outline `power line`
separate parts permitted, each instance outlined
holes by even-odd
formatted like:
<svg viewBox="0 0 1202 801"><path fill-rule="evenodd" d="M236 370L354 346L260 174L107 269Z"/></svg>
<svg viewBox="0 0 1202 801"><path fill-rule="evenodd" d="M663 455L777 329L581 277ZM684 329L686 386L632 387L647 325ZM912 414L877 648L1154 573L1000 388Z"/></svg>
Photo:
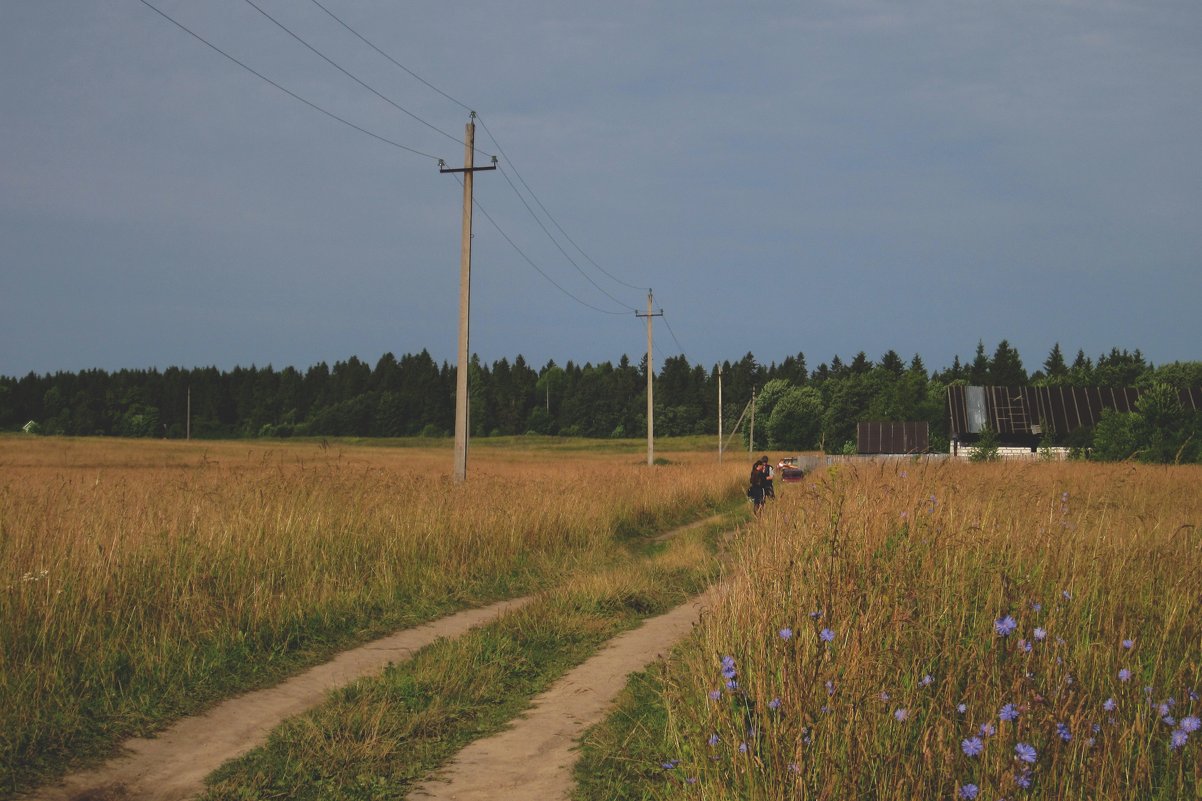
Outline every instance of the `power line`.
<svg viewBox="0 0 1202 801"><path fill-rule="evenodd" d="M334 61L308 42L269 14L252 0L243 1L290 36L339 71L382 100L426 127L463 146L463 140L441 129L400 105L372 87Z"/></svg>
<svg viewBox="0 0 1202 801"><path fill-rule="evenodd" d="M370 131L334 113L329 111L284 87L210 42L146 0L139 0L143 4L180 29L208 47L280 91L311 108L357 131L394 147L439 162L439 157L426 153Z"/></svg>
<svg viewBox="0 0 1202 801"><path fill-rule="evenodd" d="M535 221L560 252L584 278L598 290L620 306L622 302L599 285L579 266L550 233L511 181L505 169L499 169L507 182Z"/></svg>
<svg viewBox="0 0 1202 801"><path fill-rule="evenodd" d="M507 155L500 144L493 135L482 117L476 115L482 127L498 151L510 166L519 180L547 217L567 240L595 267L601 272L617 283L632 289L640 290L645 288L628 283L608 272L595 261L572 239L539 199L518 171L516 165Z"/></svg>
<svg viewBox="0 0 1202 801"><path fill-rule="evenodd" d="M684 356L687 362L687 358L685 350L676 336L666 316L661 315L661 318L668 329L671 336L679 349L682 356Z"/></svg>
<svg viewBox="0 0 1202 801"><path fill-rule="evenodd" d="M584 301L563 287L538 266L505 232L477 200L473 200L473 204L485 217L518 254L537 272L563 294L580 304L595 311L606 314L617 316L629 314L628 310L619 312L606 310ZM460 181L456 175L456 182Z"/></svg>
<svg viewBox="0 0 1202 801"><path fill-rule="evenodd" d="M608 271L599 264L575 242L549 211L522 176L497 139L488 127L484 119L477 113L476 118L500 154L510 166L518 180L553 225L582 256L599 271L617 283L628 288L641 290L645 288L624 281ZM377 53L410 76L449 101L468 111L474 111L471 107L438 87L415 72L387 53L330 10L318 0L309 0L341 26ZM554 244L563 252L562 248L534 213L516 187L510 182L511 187ZM616 302L620 302L590 279L591 283ZM580 269L565 252L565 257Z"/></svg>
<svg viewBox="0 0 1202 801"><path fill-rule="evenodd" d="M354 29L317 0L310 0L314 4L349 32L377 53L402 70L435 92L467 111L473 111L470 107L443 91L396 60Z"/></svg>

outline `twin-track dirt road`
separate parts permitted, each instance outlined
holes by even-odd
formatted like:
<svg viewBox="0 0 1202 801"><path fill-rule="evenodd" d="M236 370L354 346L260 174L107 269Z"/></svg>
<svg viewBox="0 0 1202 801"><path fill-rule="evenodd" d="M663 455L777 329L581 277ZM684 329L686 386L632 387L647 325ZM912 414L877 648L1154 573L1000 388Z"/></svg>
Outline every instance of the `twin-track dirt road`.
<svg viewBox="0 0 1202 801"><path fill-rule="evenodd" d="M181 801L198 796L204 790L204 779L220 765L264 743L270 731L286 719L322 703L330 691L363 677L380 673L389 663L400 662L441 637L454 638L532 600L528 596L462 612L362 645L271 688L232 697L203 714L182 719L152 738L125 741L118 756L96 768L72 774L27 796L35 801ZM601 721L631 673L643 669L690 631L718 589L714 589L609 641L600 651L560 679L504 731L468 745L453 760L409 793L412 798L462 801L519 799L566 800L571 790L576 746L585 729ZM715 516L659 537L664 538L722 519Z"/></svg>

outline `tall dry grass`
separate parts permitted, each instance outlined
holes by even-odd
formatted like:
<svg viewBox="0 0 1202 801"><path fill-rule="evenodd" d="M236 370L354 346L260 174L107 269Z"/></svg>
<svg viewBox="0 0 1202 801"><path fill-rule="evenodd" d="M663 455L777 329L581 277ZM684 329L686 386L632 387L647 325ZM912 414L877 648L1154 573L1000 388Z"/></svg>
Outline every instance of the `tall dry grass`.
<svg viewBox="0 0 1202 801"><path fill-rule="evenodd" d="M7 439L0 441L0 766L0 788L15 786L67 757L105 746L118 736L141 732L236 689L276 679L283 671L364 633L424 620L453 607L542 587L575 565L612 563L623 555L617 534L629 536L726 503L738 490L739 471L711 469L709 456L681 454L673 466L649 471L630 457L479 452L469 483L450 482L448 450L338 446Z"/></svg>
<svg viewBox="0 0 1202 801"><path fill-rule="evenodd" d="M662 697L666 732L650 753L633 755L657 765L657 775L643 790L650 797L725 799L799 799L1028 798L1061 799L1196 798L1202 791L1202 702L1202 472L1195 468L1075 464L982 465L889 463L866 466L842 465L785 489L759 522L742 530L724 599L667 669Z"/></svg>

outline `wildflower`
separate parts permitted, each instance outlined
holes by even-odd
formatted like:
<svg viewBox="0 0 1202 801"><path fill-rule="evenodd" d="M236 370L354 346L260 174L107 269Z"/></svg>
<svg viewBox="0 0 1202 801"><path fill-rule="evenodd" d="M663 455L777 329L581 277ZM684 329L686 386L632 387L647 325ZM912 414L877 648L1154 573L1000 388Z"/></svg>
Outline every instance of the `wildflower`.
<svg viewBox="0 0 1202 801"><path fill-rule="evenodd" d="M1071 741L1072 737L1069 727L1061 722L1056 724L1057 735L1065 742Z"/></svg>
<svg viewBox="0 0 1202 801"><path fill-rule="evenodd" d="M1170 715L1164 715L1161 719L1163 723L1170 727L1174 727L1177 723L1175 719Z"/></svg>
<svg viewBox="0 0 1202 801"><path fill-rule="evenodd" d="M975 799L978 794L978 787L974 784L969 783L961 786L960 791L960 798L965 799Z"/></svg>
<svg viewBox="0 0 1202 801"><path fill-rule="evenodd" d="M890 694L886 691L882 691L879 695L879 699L883 702L888 702L890 699Z"/></svg>
<svg viewBox="0 0 1202 801"><path fill-rule="evenodd" d="M792 773L799 773L800 769L797 763L792 762L787 765L787 770Z"/></svg>
<svg viewBox="0 0 1202 801"><path fill-rule="evenodd" d="M827 680L825 683L825 689L828 696L832 696L835 691L835 686L833 681Z"/></svg>
<svg viewBox="0 0 1202 801"><path fill-rule="evenodd" d="M1069 499L1069 494L1066 490L1062 494L1061 499L1062 503L1067 503Z"/></svg>
<svg viewBox="0 0 1202 801"><path fill-rule="evenodd" d="M1062 591L1062 598L1066 601L1071 600L1072 596L1070 591L1066 589Z"/></svg>
<svg viewBox="0 0 1202 801"><path fill-rule="evenodd" d="M791 628L786 627L779 630L779 636L785 640L789 640L792 636L792 632Z"/></svg>
<svg viewBox="0 0 1202 801"><path fill-rule="evenodd" d="M1018 743L1015 747L1016 758L1024 762L1033 763L1037 761L1037 751L1032 745L1025 743Z"/></svg>
<svg viewBox="0 0 1202 801"><path fill-rule="evenodd" d="M1034 612L1038 613L1042 611L1042 604L1039 602L1032 602L1031 607Z"/></svg>
<svg viewBox="0 0 1202 801"><path fill-rule="evenodd" d="M715 747L720 741L720 737L716 733L712 733L707 742L710 747Z"/></svg>
<svg viewBox="0 0 1202 801"><path fill-rule="evenodd" d="M978 755L983 751L984 743L979 737L973 736L962 741L961 746L963 752L970 757L974 757Z"/></svg>
<svg viewBox="0 0 1202 801"><path fill-rule="evenodd" d="M708 696L710 699L716 701L720 699L721 695L721 690L717 689L709 691Z"/></svg>
<svg viewBox="0 0 1202 801"><path fill-rule="evenodd" d="M1163 717L1168 715L1170 710L1170 705L1166 703L1162 703L1157 706L1157 712L1159 716Z"/></svg>
<svg viewBox="0 0 1202 801"><path fill-rule="evenodd" d="M957 712L962 715L967 711L967 706L963 703L959 703L956 708Z"/></svg>
<svg viewBox="0 0 1202 801"><path fill-rule="evenodd" d="M1175 750L1184 746L1188 740L1188 733L1181 729L1175 729L1172 733L1170 739L1170 748Z"/></svg>
<svg viewBox="0 0 1202 801"><path fill-rule="evenodd" d="M738 748L739 752L745 754L748 749L747 742L741 742Z"/></svg>
<svg viewBox="0 0 1202 801"><path fill-rule="evenodd" d="M1023 789L1027 789L1032 785L1033 773L1029 770L1024 770L1020 773L1015 775L1015 781L1018 786Z"/></svg>
<svg viewBox="0 0 1202 801"><path fill-rule="evenodd" d="M920 681L920 686L925 687L929 686L933 681L932 675L926 674Z"/></svg>
<svg viewBox="0 0 1202 801"><path fill-rule="evenodd" d="M908 710L904 708L898 708L894 713L895 719L899 722L904 722L909 716Z"/></svg>
<svg viewBox="0 0 1202 801"><path fill-rule="evenodd" d="M767 707L771 710L775 710L779 709L781 705L781 701L778 696L767 703Z"/></svg>
<svg viewBox="0 0 1202 801"><path fill-rule="evenodd" d="M1122 647L1128 650L1132 649L1134 645L1134 639L1124 639L1122 642Z"/></svg>
<svg viewBox="0 0 1202 801"><path fill-rule="evenodd" d="M1033 647L1031 643L1025 639L1019 639L1019 645L1020 649L1024 651L1029 653Z"/></svg>
<svg viewBox="0 0 1202 801"><path fill-rule="evenodd" d="M999 713L999 718L1004 721L1015 721L1019 716L1019 711L1015 708L1013 704L1007 703L1002 708Z"/></svg>
<svg viewBox="0 0 1202 801"><path fill-rule="evenodd" d="M1104 701L1102 706L1104 711L1110 712L1115 710L1117 705L1115 699L1111 697Z"/></svg>
<svg viewBox="0 0 1202 801"><path fill-rule="evenodd" d="M661 768L666 771L672 770L679 764L680 760L678 759L672 759L665 762L661 763Z"/></svg>
<svg viewBox="0 0 1202 801"><path fill-rule="evenodd" d="M992 736L996 733L996 729L992 723L987 722L982 724L979 729L981 736L986 737Z"/></svg>
<svg viewBox="0 0 1202 801"><path fill-rule="evenodd" d="M698 778L694 776L686 777L686 783L692 785L698 783Z"/></svg>
<svg viewBox="0 0 1202 801"><path fill-rule="evenodd" d="M730 690L734 690L738 689L738 684L736 680L732 679L727 682L725 686Z"/></svg>
<svg viewBox="0 0 1202 801"><path fill-rule="evenodd" d="M1017 623L1012 616L1007 615L996 620L994 626L996 633L1000 636L1005 637L1011 634L1017 628Z"/></svg>
<svg viewBox="0 0 1202 801"><path fill-rule="evenodd" d="M1033 636L1036 641L1042 641L1046 639L1047 633L1046 629L1040 627L1034 628Z"/></svg>
<svg viewBox="0 0 1202 801"><path fill-rule="evenodd" d="M1122 668L1118 673L1118 678L1120 681L1127 682L1131 677L1131 671L1126 668Z"/></svg>
<svg viewBox="0 0 1202 801"><path fill-rule="evenodd" d="M823 612L822 609L818 609L809 613L810 618L816 620L822 617Z"/></svg>
<svg viewBox="0 0 1202 801"><path fill-rule="evenodd" d="M1202 725L1197 716L1189 716L1181 720L1181 729L1188 733L1196 732Z"/></svg>
<svg viewBox="0 0 1202 801"><path fill-rule="evenodd" d="M722 657L721 663L721 674L728 679L733 679L736 675L735 659L730 655Z"/></svg>
<svg viewBox="0 0 1202 801"><path fill-rule="evenodd" d="M829 628L823 628L819 634L821 640L828 643L833 641L835 638L835 632Z"/></svg>

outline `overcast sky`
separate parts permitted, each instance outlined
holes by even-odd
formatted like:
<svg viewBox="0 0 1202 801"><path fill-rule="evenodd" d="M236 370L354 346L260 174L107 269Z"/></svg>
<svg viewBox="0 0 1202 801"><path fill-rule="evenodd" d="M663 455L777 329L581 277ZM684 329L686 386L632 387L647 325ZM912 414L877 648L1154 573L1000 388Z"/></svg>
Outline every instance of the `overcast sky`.
<svg viewBox="0 0 1202 801"><path fill-rule="evenodd" d="M1069 355L1138 347L1154 363L1202 358L1202 5L1196 1L927 0L502 2L321 0L341 21L444 94L437 93L378 54L310 0L255 0L262 10L410 115L401 112L325 62L244 0L147 0L203 38L300 97L394 144L388 144L320 113L237 66L137 0L0 2L0 374L179 366L294 365L428 350L439 361L455 357L462 188L434 159L462 167L467 107L479 112L477 163L498 154L503 171L476 175L476 212L472 288L472 349L488 361L522 354L530 363L639 359L645 347L646 287L671 328L656 321L656 363L678 351L707 366L752 351L764 363L803 351L810 366L864 350L874 360L890 348L939 368L1007 338L1033 371L1057 341Z"/></svg>

